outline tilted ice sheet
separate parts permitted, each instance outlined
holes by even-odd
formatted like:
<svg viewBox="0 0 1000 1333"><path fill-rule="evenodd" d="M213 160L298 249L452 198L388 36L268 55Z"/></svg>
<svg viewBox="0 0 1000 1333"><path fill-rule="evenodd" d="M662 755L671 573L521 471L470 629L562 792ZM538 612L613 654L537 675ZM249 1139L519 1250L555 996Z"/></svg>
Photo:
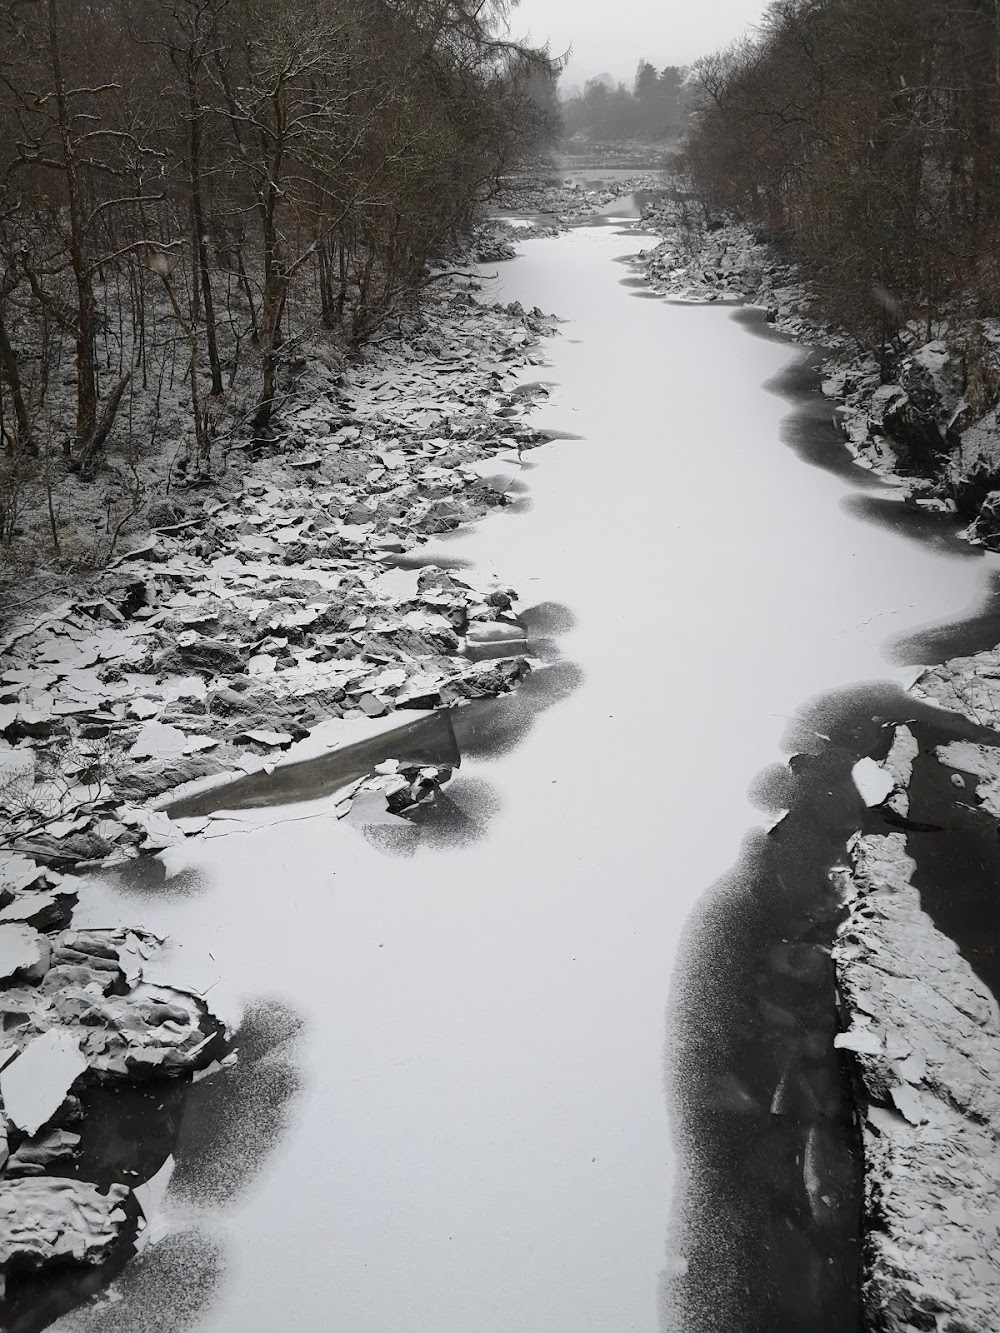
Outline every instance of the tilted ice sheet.
<svg viewBox="0 0 1000 1333"><path fill-rule="evenodd" d="M937 554L850 516L841 505L851 486L803 463L779 441L786 404L761 386L803 353L750 335L724 309L679 307L634 297L616 260L644 240L590 227L559 239L531 241L490 293L568 318L540 376L554 384L538 422L586 438L558 440L526 457L531 510L492 518L444 548L515 585L523 604L565 603L578 623L559 643L585 680L501 760L463 764L461 781L479 777L497 792L500 806L478 842L399 858L383 854L321 804L241 816L244 831L168 851L170 867L200 870L204 886L173 903L144 898L143 925L174 936L173 976L186 958L221 1006L262 994L278 997L304 1015L303 1080L288 1131L250 1189L209 1211L231 1263L200 1327L218 1333L339 1328L355 1333L654 1333L660 1324L657 1277L668 1262L664 1240L675 1166L664 1096L664 1010L684 919L705 889L736 859L746 829L763 821L745 797L755 772L778 757L784 722L808 697L844 684L891 675L881 649L890 634L972 610L993 562ZM94 917L135 920L135 901L93 895Z"/></svg>

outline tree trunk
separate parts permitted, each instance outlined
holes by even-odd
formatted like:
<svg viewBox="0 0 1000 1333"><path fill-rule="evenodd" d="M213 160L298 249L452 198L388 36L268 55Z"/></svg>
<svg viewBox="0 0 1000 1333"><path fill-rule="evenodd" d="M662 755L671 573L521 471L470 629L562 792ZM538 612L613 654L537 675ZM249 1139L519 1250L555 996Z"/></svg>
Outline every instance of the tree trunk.
<svg viewBox="0 0 1000 1333"><path fill-rule="evenodd" d="M265 187L261 207L262 225L264 285L260 323L260 346L262 361L262 395L254 421L255 428L261 429L269 426L277 388L277 353L279 341L279 325L283 307L284 279L280 257L276 223L277 193L273 181Z"/></svg>
<svg viewBox="0 0 1000 1333"><path fill-rule="evenodd" d="M80 445L76 462L80 475L87 479L91 478L95 469L98 456L111 432L124 392L133 377L130 370L122 378L109 397L100 420L96 422L89 436Z"/></svg>
<svg viewBox="0 0 1000 1333"><path fill-rule="evenodd" d="M223 380L217 339L213 292L211 280L202 191L201 138L203 110L198 101L194 71L189 62L188 77L190 128L190 179L193 221L195 232L195 249L206 322L206 343L211 371L211 394L217 396L223 393Z"/></svg>
<svg viewBox="0 0 1000 1333"><path fill-rule="evenodd" d="M258 320L253 294L243 261L242 249L243 241L242 236L237 244L236 253L237 274L240 287L247 302L251 326L251 342L255 345L259 345L260 339Z"/></svg>
<svg viewBox="0 0 1000 1333"><path fill-rule="evenodd" d="M347 296L348 282L348 271L346 245L342 238L339 249L339 273L340 283L336 305L336 320L339 325L343 324L344 314Z"/></svg>
<svg viewBox="0 0 1000 1333"><path fill-rule="evenodd" d="M96 309L92 283L84 249L84 227L80 198L79 163L71 129L70 116L62 68L59 34L58 0L47 0L48 36L58 128L66 181L69 231L68 249L78 297L75 337L76 357L77 404L76 434L78 442L87 440L94 431L98 401L95 341L96 335Z"/></svg>
<svg viewBox="0 0 1000 1333"><path fill-rule="evenodd" d="M0 366L9 387L17 430L13 440L7 445L7 452L11 455L30 443L30 421L23 395L19 372L17 357L7 335L3 320L2 310L0 310Z"/></svg>

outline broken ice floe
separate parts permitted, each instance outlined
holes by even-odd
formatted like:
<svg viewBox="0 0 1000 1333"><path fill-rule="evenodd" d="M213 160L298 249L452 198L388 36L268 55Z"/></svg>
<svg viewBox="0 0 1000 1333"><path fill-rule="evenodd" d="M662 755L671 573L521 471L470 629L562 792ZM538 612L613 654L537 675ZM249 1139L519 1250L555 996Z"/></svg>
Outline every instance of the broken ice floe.
<svg viewBox="0 0 1000 1333"><path fill-rule="evenodd" d="M142 1218L134 1244L137 1252L160 1242L168 1233L169 1226L163 1211L163 1205L176 1164L171 1154L156 1173L144 1183L133 1187L133 1194L142 1212Z"/></svg>
<svg viewBox="0 0 1000 1333"><path fill-rule="evenodd" d="M852 769L851 775L855 786L865 804L871 808L883 803L892 792L895 784L892 775L881 765L872 759L865 757L858 761Z"/></svg>
<svg viewBox="0 0 1000 1333"><path fill-rule="evenodd" d="M918 753L919 748L913 734L904 723L895 728L890 751L883 764L869 757L862 757L851 770L852 780L866 806L870 808L886 805L901 816L906 816L909 808L907 789L911 778L913 762Z"/></svg>
<svg viewBox="0 0 1000 1333"><path fill-rule="evenodd" d="M79 1040L71 1031L56 1028L43 1032L25 1045L11 1062L0 1071L0 1095L7 1120L29 1135L34 1135L42 1125L46 1124L63 1104L77 1078L88 1068L88 1062L81 1052Z"/></svg>

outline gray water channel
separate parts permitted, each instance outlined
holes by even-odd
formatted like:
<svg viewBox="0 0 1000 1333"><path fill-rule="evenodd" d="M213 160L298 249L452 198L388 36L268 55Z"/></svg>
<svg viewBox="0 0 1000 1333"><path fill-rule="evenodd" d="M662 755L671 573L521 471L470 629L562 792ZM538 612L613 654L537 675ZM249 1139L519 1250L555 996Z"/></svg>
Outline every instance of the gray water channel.
<svg viewBox="0 0 1000 1333"><path fill-rule="evenodd" d="M865 682L896 697L905 672L887 660L889 639L976 611L996 559L924 543L855 512L860 479L807 465L783 440L790 404L767 385L802 362L803 350L755 337L730 311L637 299L621 260L651 241L608 222L535 242L486 282L486 296L553 311L566 320L536 373L552 390L536 421L560 436L524 459L530 506L486 521L438 550L513 584L551 648L549 663L500 720L465 729L462 769L449 790L449 818L402 841L337 822L322 792L289 793L296 803L240 810L208 836L166 853L167 877L154 885L95 884L86 919L135 922L172 937L162 975L197 986L242 1028L239 1065L192 1090L177 1139L178 1168L165 1205L172 1230L118 1285L124 1300L90 1320L71 1314L58 1328L409 1333L648 1333L688 1328L677 1285L715 1271L706 1235L727 1233L711 1185L699 1117L679 1099L678 1081L728 1089L727 1115L773 1105L783 1070L759 1064L761 1086L697 1080L720 1051L705 940L720 931L740 961L740 893L766 894L745 860L764 838L758 772L785 773L789 751L826 745L823 707L795 724L803 705ZM806 1211L779 1219L822 1272L825 1216L809 1203L851 1188L810 1126L775 1121L777 1138L802 1132ZM824 1329L807 1302L822 1300L822 1283L773 1329ZM704 916L712 885L735 910ZM829 1070L828 1049L813 1032L817 1071ZM808 974L811 940L792 968ZM709 1320L713 1283L700 1282Z"/></svg>

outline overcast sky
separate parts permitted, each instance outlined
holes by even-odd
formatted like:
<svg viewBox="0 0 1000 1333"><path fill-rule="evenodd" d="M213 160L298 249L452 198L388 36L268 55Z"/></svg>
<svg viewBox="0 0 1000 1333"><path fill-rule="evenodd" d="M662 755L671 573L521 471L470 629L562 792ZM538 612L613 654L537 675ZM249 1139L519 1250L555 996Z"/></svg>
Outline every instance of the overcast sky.
<svg viewBox="0 0 1000 1333"><path fill-rule="evenodd" d="M684 65L730 41L758 20L767 6L766 0L523 0L512 15L511 26L514 36L530 35L536 45L548 40L553 54L561 54L572 45L572 60L562 85L578 83L604 71L630 84L640 57L647 59L659 69L668 64Z"/></svg>

